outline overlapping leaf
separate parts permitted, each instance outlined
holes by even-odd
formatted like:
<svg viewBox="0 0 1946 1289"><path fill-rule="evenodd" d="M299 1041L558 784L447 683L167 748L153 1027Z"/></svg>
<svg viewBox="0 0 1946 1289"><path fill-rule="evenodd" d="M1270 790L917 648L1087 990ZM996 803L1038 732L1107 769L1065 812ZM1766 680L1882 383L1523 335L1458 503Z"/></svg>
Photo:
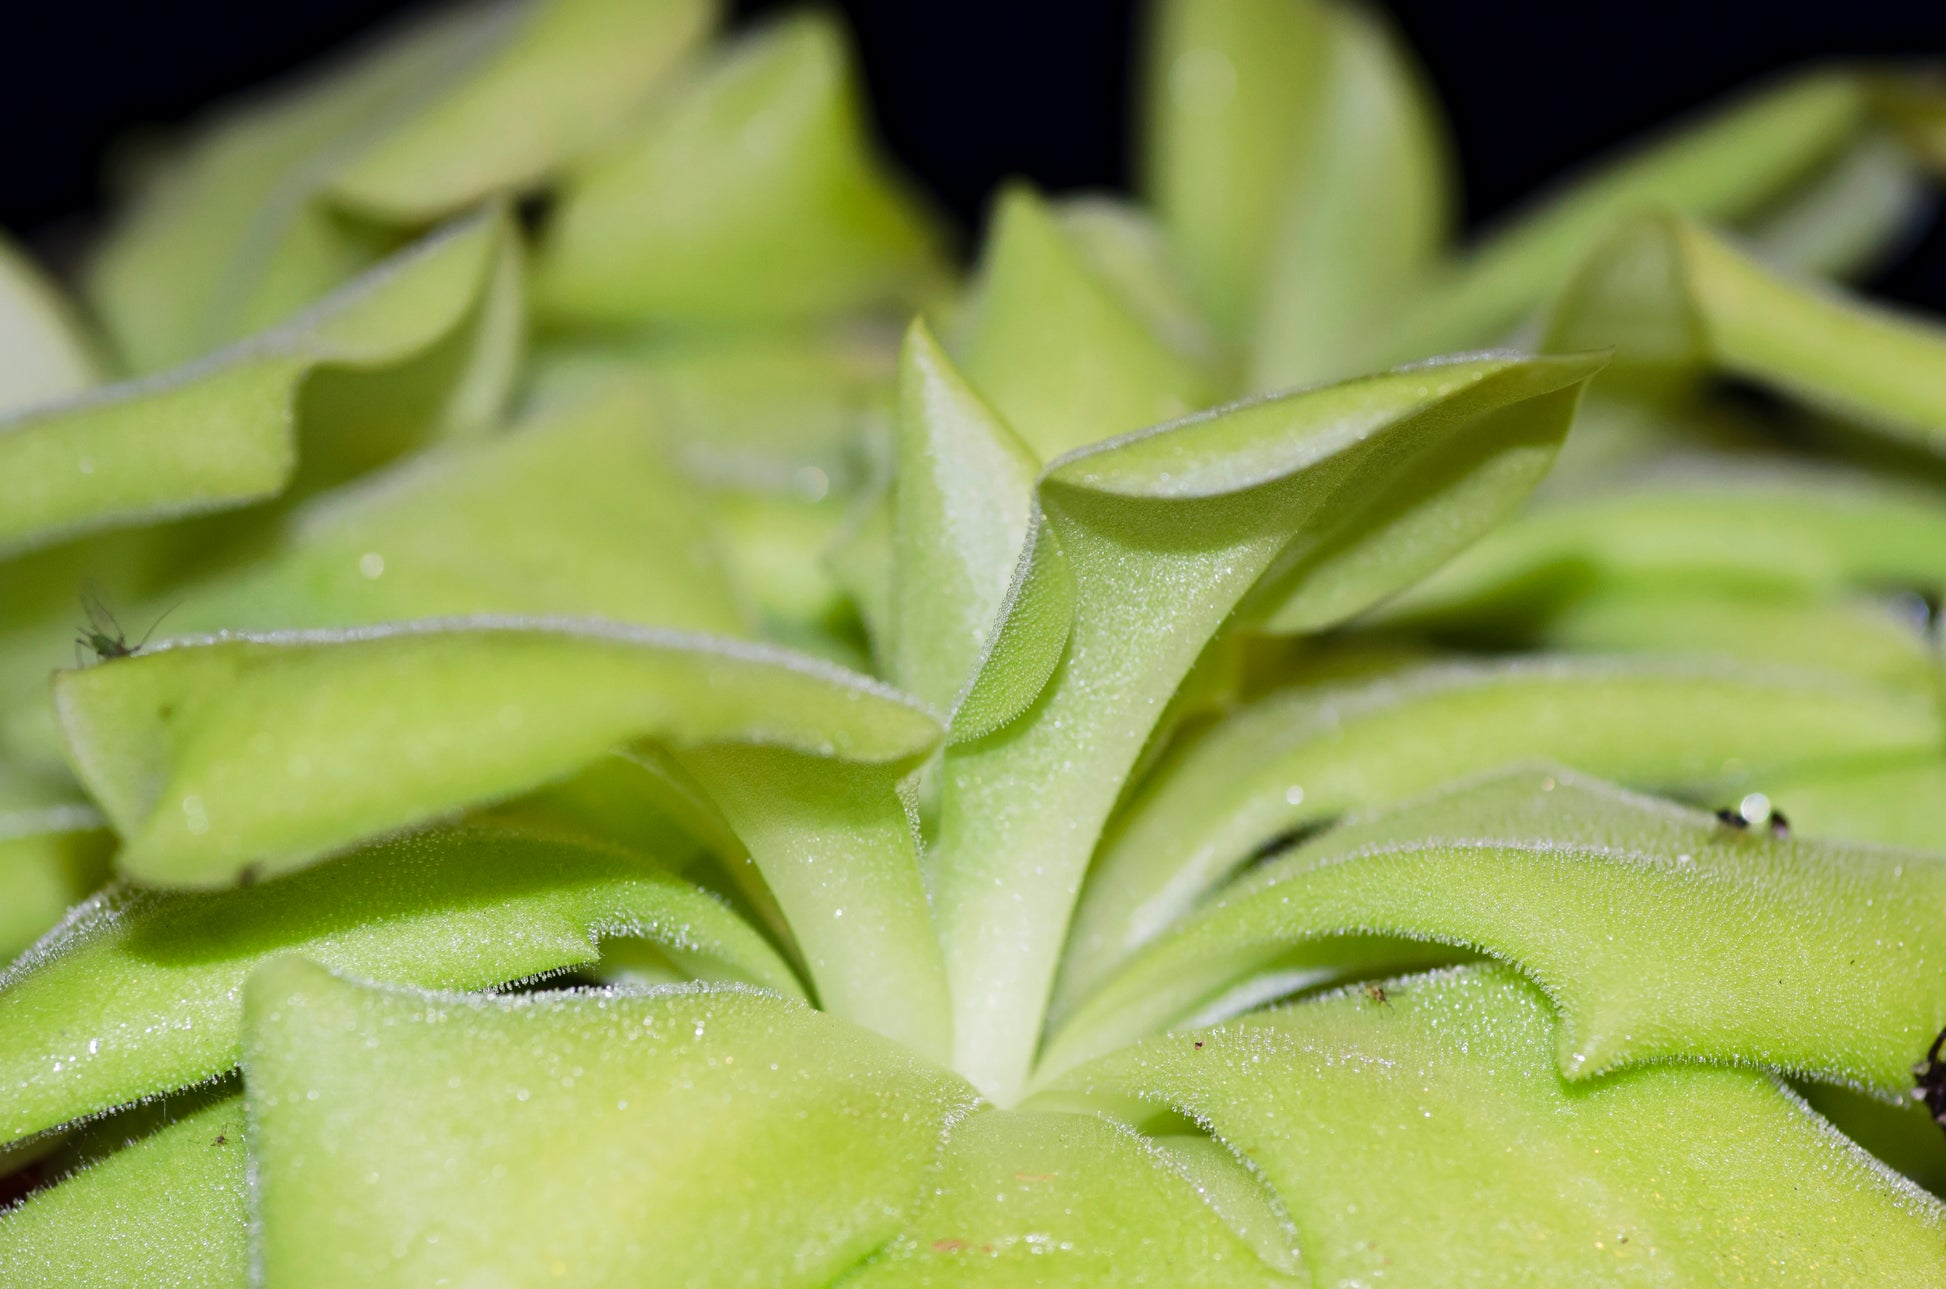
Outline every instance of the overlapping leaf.
<svg viewBox="0 0 1946 1289"><path fill-rule="evenodd" d="M510 231L501 215L489 213L456 224L276 329L164 376L104 388L72 401L22 412L0 421L0 550L9 553L93 530L242 505L282 493L301 471L314 483L335 481L417 445L442 429L471 430L495 416L508 391L520 333L518 274Z"/></svg>
<svg viewBox="0 0 1946 1289"><path fill-rule="evenodd" d="M208 887L300 867L364 839L524 792L583 768L614 747L656 739L678 749L723 805L792 924L825 1006L935 1052L944 1045L944 984L935 934L897 782L929 753L940 732L935 717L914 701L860 677L781 650L587 620L470 618L363 629L185 641L57 678L57 702L75 769L122 836L121 871L150 883Z"/></svg>
<svg viewBox="0 0 1946 1289"><path fill-rule="evenodd" d="M1946 730L1924 691L1893 692L1817 674L1688 663L1529 660L1499 664L1449 664L1410 668L1367 682L1291 688L1247 707L1194 740L1182 742L1120 814L1092 869L1068 948L1059 998L1071 1005L1120 958L1164 931L1267 844L1342 815L1396 802L1456 779L1526 760L1548 759L1643 787L1740 794L1747 785L1806 771L1881 762L1946 747Z"/></svg>
<svg viewBox="0 0 1946 1289"><path fill-rule="evenodd" d="M1003 620L960 707L944 769L939 843L930 855L933 894L953 986L960 1068L991 1094L1016 1086L1029 1057L1071 905L1098 832L1165 703L1217 627L1252 593L1273 623L1321 626L1363 608L1442 561L1517 501L1550 460L1594 362L1483 358L1407 370L1309 393L1239 405L1073 454L1051 465L1038 487L1040 512Z"/></svg>
<svg viewBox="0 0 1946 1289"><path fill-rule="evenodd" d="M694 323L772 322L909 301L932 290L939 273L932 230L912 199L869 152L843 38L825 19L805 15L782 21L725 50L631 136L567 180L539 259L536 306L549 318L613 323L646 320Z"/></svg>
<svg viewBox="0 0 1946 1289"><path fill-rule="evenodd" d="M1260 1168L1294 1220L1308 1270L1318 1284L1396 1278L1416 1283L1806 1285L1928 1283L1946 1273L1946 1209L1844 1141L1767 1073L1740 1069L1657 1066L1581 1084L1565 1084L1550 1067L1555 1018L1541 992L1504 969L1488 968L1388 984L1383 1003L1358 990L1200 1032L1159 1038L1074 1075L1075 1085L1152 1099L1195 1117Z"/></svg>
<svg viewBox="0 0 1946 1289"><path fill-rule="evenodd" d="M1333 954L1332 937L1391 936L1476 949L1511 962L1541 984L1561 1011L1556 1058L1565 1077L1582 1080L1631 1064L1669 1060L1759 1064L1899 1094L1946 1017L1946 985L1935 960L1946 923L1946 855L1779 838L1552 770L1530 770L1457 789L1341 829L1249 875L1112 975L1054 1035L1045 1065L1052 1072L1184 1019L1268 967L1365 968L1388 952L1384 944Z"/></svg>
<svg viewBox="0 0 1946 1289"><path fill-rule="evenodd" d="M534 1282L825 1285L893 1236L918 1194L946 1123L970 1110L974 1095L961 1081L877 1037L783 1000L736 991L681 989L642 995L574 995L498 1000L387 992L337 979L309 964L286 962L263 969L247 988L245 1058L265 1278L283 1285L401 1285L492 1276Z"/></svg>
<svg viewBox="0 0 1946 1289"><path fill-rule="evenodd" d="M650 940L689 975L744 981L787 994L799 992L791 971L759 935L717 900L637 856L517 829L478 826L434 832L379 845L313 872L248 890L211 894L157 893L116 885L85 905L0 979L0 1086L7 1088L0 1136L10 1140L220 1076L238 1061L242 983L256 964L296 951L338 969L384 980L440 988L484 988L595 963L603 936Z"/></svg>

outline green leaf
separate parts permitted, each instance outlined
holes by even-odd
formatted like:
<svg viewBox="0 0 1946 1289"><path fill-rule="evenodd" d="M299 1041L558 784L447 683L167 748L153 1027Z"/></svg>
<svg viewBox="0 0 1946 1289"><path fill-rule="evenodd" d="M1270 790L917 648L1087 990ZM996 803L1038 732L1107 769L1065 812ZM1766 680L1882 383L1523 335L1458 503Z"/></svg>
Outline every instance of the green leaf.
<svg viewBox="0 0 1946 1289"><path fill-rule="evenodd" d="M1483 625L1505 637L1560 612L1588 594L1631 589L1812 601L1848 588L1930 589L1946 583L1946 507L1931 490L1828 469L1725 459L1684 462L1606 492L1541 506L1488 534L1447 566L1382 610L1379 618L1403 624Z"/></svg>
<svg viewBox="0 0 1946 1289"><path fill-rule="evenodd" d="M339 980L305 963L266 966L247 987L246 1070L264 1279L280 1285L409 1285L489 1279L517 1282L825 1285L895 1234L917 1195L945 1125L970 1110L974 1097L957 1079L870 1034L783 1000L734 991L682 989L647 994L478 999L386 992Z"/></svg>
<svg viewBox="0 0 1946 1289"><path fill-rule="evenodd" d="M165 622L174 633L353 626L412 618L475 613L579 614L724 634L740 634L744 623L714 548L702 538L703 516L647 423L654 417L644 401L613 390L488 440L433 449L362 483L321 498L290 516L283 548L256 566L182 592ZM170 608L160 601L136 621Z"/></svg>
<svg viewBox="0 0 1946 1289"><path fill-rule="evenodd" d="M58 922L67 909L102 884L107 877L113 840L101 815L70 788L44 781L0 763L0 962L10 961Z"/></svg>
<svg viewBox="0 0 1946 1289"><path fill-rule="evenodd" d="M395 245L395 234L342 217L314 199L332 164L432 97L505 42L516 26L519 10L509 7L489 12L453 11L411 25L371 51L290 89L218 108L179 145L167 148L144 169L131 200L95 252L85 290L127 370L136 375L165 371L273 325L353 277Z"/></svg>
<svg viewBox="0 0 1946 1289"><path fill-rule="evenodd" d="M897 181L870 155L844 40L827 18L802 16L779 22L729 47L627 141L568 177L541 254L536 285L537 306L548 319L612 323L648 320L691 323L769 322L911 301L930 290L939 272L930 223Z"/></svg>
<svg viewBox="0 0 1946 1289"><path fill-rule="evenodd" d="M1394 318L1394 306L1441 252L1452 215L1450 164L1435 113L1418 74L1383 23L1359 6L1283 0L1178 0L1162 7L1151 52L1148 181L1164 221L1196 268L1210 307L1233 335L1250 339L1248 387L1281 388L1357 374L1373 346L1372 328Z"/></svg>
<svg viewBox="0 0 1946 1289"><path fill-rule="evenodd" d="M908 333L902 357L892 507L893 568L888 655L890 676L898 685L949 712L985 654L1029 531L1039 462L958 373L921 320Z"/></svg>
<svg viewBox="0 0 1946 1289"><path fill-rule="evenodd" d="M659 736L685 748L720 742L773 745L814 755L890 764L921 760L937 736L937 724L922 708L863 679L778 650L592 621L457 619L348 631L297 632L174 642L122 660L57 676L57 701L78 773L126 842L118 863L129 875L154 883L217 885L251 869L261 876L297 867L370 836L530 789L630 741Z"/></svg>
<svg viewBox="0 0 1946 1289"><path fill-rule="evenodd" d="M1176 747L1117 818L1095 861L1074 923L1055 1011L1069 1008L1129 953L1163 933L1268 844L1347 814L1397 802L1460 778L1524 761L1546 759L1646 788L1728 793L1796 771L1872 763L1946 746L1946 730L1932 704L1828 675L1695 662L1542 659L1480 664L1448 663L1405 669L1372 681L1294 687L1260 700Z"/></svg>
<svg viewBox="0 0 1946 1289"><path fill-rule="evenodd" d="M77 400L0 419L0 554L95 530L226 508L274 497L289 488L301 469L315 487L389 458L444 427L463 432L491 419L505 394L518 333L517 272L511 231L500 214L469 218L412 249L273 331L162 377L103 388Z"/></svg>
<svg viewBox="0 0 1946 1289"><path fill-rule="evenodd" d="M367 217L400 224L424 224L493 194L531 188L601 144L651 100L677 62L706 34L714 19L714 0L537 0L520 8L521 24L501 46L408 119L381 134L330 174L329 197Z"/></svg>
<svg viewBox="0 0 1946 1289"><path fill-rule="evenodd" d="M1833 671L1907 691L1922 691L1930 685L1933 664L1925 639L1908 614L1875 598L1855 595L1808 601L1759 595L1746 598L1714 589L1659 591L1643 586L1597 591L1572 600L1529 628L1515 622L1510 637L1546 649L1603 654L1705 655L1750 662Z"/></svg>
<svg viewBox="0 0 1946 1289"><path fill-rule="evenodd" d="M346 631L221 637L177 643L56 679L57 700L77 772L125 838L117 865L134 879L161 885L213 886L302 867L360 840L531 790L585 767L610 750L646 739L667 743L717 799L789 920L826 1007L943 1057L947 1040L943 967L898 782L925 760L941 733L936 717L913 700L866 679L781 650L587 620L468 618Z"/></svg>
<svg viewBox="0 0 1946 1289"><path fill-rule="evenodd" d="M243 891L163 894L118 884L76 910L57 931L0 977L0 1082L8 1091L0 1137L9 1140L221 1076L238 1061L242 1017L240 988L255 965L299 952L331 967L382 980L439 988L479 989L596 963L603 937L650 940L687 974L748 982L789 995L802 993L789 968L761 936L710 895L619 850L515 828L479 825L437 831L378 845L309 873Z"/></svg>
<svg viewBox="0 0 1946 1289"><path fill-rule="evenodd" d="M1023 185L1012 185L998 199L972 296L955 330L953 349L970 383L1039 458L1044 460L1115 435L1185 415L1216 400L1218 386L1197 356L1175 349L1144 313L1122 299L1114 281L1100 272L1061 216Z"/></svg>
<svg viewBox="0 0 1946 1289"><path fill-rule="evenodd" d="M85 1129L78 1170L0 1214L0 1278L14 1284L58 1284L71 1289L117 1289L166 1285L174 1289L243 1289L249 1282L244 1102L234 1091L217 1097L186 1096L187 1106L163 1106L152 1122L125 1123L120 1115Z"/></svg>
<svg viewBox="0 0 1946 1289"><path fill-rule="evenodd" d="M1076 1114L989 1110L971 1115L949 1128L945 1150L906 1229L854 1274L838 1282L847 1289L878 1285L951 1284L1290 1285L1296 1268L1285 1237L1284 1264L1274 1270L1257 1257L1248 1240L1229 1227L1195 1177L1157 1144L1108 1119Z"/></svg>
<svg viewBox="0 0 1946 1289"><path fill-rule="evenodd" d="M1368 355L1368 361L1398 361L1502 339L1559 288L1619 221L1644 211L1671 208L1711 220L1738 223L1755 218L1831 164L1866 121L1867 97L1857 76L1822 69L1793 76L1744 95L1574 179L1507 224L1426 284L1415 304L1389 327L1384 347Z"/></svg>
<svg viewBox="0 0 1946 1289"><path fill-rule="evenodd" d="M1073 1076L1076 1085L1154 1099L1194 1116L1260 1168L1289 1211L1315 1283L1520 1284L1670 1283L1794 1285L1932 1283L1946 1275L1946 1209L1833 1132L1772 1076L1752 1070L1683 1066L1644 1068L1583 1084L1565 1084L1552 1071L1553 1015L1542 992L1502 969L1458 971L1386 986L1382 1004L1359 990L1197 1033L1160 1038Z"/></svg>
<svg viewBox="0 0 1946 1289"><path fill-rule="evenodd" d="M101 379L101 364L70 305L57 288L24 253L0 235L0 416L78 395Z"/></svg>
<svg viewBox="0 0 1946 1289"><path fill-rule="evenodd" d="M1618 356L1607 383L1692 381L1713 370L1751 381L1901 441L1936 447L1946 444L1946 330L1916 317L1904 317L1765 268L1695 222L1671 215L1656 215L1631 222L1595 251L1556 307L1548 329L1547 346L1568 351L1613 344Z"/></svg>
<svg viewBox="0 0 1946 1289"><path fill-rule="evenodd" d="M1119 969L1052 1038L1044 1067L1050 1074L1178 1021L1268 966L1328 968L1344 959L1329 938L1351 935L1397 936L1481 950L1515 964L1543 986L1561 1012L1556 1058L1565 1077L1585 1081L1621 1067L1669 1060L1756 1064L1900 1095L1910 1084L1912 1066L1946 1022L1946 983L1929 958L1946 929L1946 856L1773 837L1555 770L1531 770L1450 791L1350 825L1247 876Z"/></svg>
<svg viewBox="0 0 1946 1289"><path fill-rule="evenodd" d="M1418 576L1495 519L1513 498L1498 493L1490 510L1478 504L1481 477L1537 477L1565 430L1591 362L1488 358L1447 363L1229 408L1079 452L1051 465L1040 486L1036 546L970 697L1001 690L1030 707L986 707L980 724L996 731L948 749L939 844L928 858L935 909L953 986L959 1068L1002 1104L1018 1087L1030 1058L1068 916L1095 839L1159 714L1211 636L1258 584L1283 613L1294 604L1320 626L1327 607L1351 613ZM1015 618L1050 601L1034 584L1073 579L1071 624L1043 624L1030 634L1056 649L1008 649ZM1454 492L1419 494L1416 510L1400 512L1388 485L1430 483L1432 462L1447 470ZM1044 675L1051 651L1056 662L1042 692L1009 681ZM1042 560L1040 531L1059 535ZM1373 498L1377 510L1346 504L1351 497Z"/></svg>
<svg viewBox="0 0 1946 1289"><path fill-rule="evenodd" d="M1761 782L1779 809L1785 810L1793 830L1813 835L1845 838L1891 845L1946 852L1946 760L1934 757L1897 764L1775 775Z"/></svg>

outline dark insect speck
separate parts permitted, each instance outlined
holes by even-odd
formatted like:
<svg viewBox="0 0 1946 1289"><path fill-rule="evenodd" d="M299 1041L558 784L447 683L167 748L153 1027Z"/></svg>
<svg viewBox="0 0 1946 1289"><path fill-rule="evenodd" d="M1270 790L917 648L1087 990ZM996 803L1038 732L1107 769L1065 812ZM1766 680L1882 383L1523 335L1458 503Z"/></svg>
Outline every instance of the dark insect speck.
<svg viewBox="0 0 1946 1289"><path fill-rule="evenodd" d="M1720 808L1715 811L1715 816L1719 823L1738 830L1746 830L1749 822L1738 812L1729 808Z"/></svg>
<svg viewBox="0 0 1946 1289"><path fill-rule="evenodd" d="M1785 815L1780 811L1773 808L1770 816L1769 823L1771 834L1776 837L1789 837L1791 833L1790 825Z"/></svg>
<svg viewBox="0 0 1946 1289"><path fill-rule="evenodd" d="M1195 1049L1200 1050L1204 1047L1204 1040L1195 1040L1194 1045Z"/></svg>
<svg viewBox="0 0 1946 1289"><path fill-rule="evenodd" d="M225 1145L227 1139L225 1134L218 1134L212 1142L212 1146L221 1146Z"/></svg>
<svg viewBox="0 0 1946 1289"><path fill-rule="evenodd" d="M1391 1006L1388 993L1383 985L1376 983L1369 983L1364 986L1364 991L1371 1004Z"/></svg>
<svg viewBox="0 0 1946 1289"><path fill-rule="evenodd" d="M1941 1060L1942 1045L1946 1045L1946 1030L1942 1030L1932 1043L1924 1060L1914 1065L1913 1070L1916 1085L1912 1094L1915 1099L1924 1103L1938 1125L1946 1131L1946 1061Z"/></svg>
<svg viewBox="0 0 1946 1289"><path fill-rule="evenodd" d="M90 652L97 663L133 656L144 647L155 630L174 608L165 611L136 643L130 645L121 626L96 589L91 585L83 589L80 599L86 623L78 629L75 640L77 666L82 663L82 650Z"/></svg>

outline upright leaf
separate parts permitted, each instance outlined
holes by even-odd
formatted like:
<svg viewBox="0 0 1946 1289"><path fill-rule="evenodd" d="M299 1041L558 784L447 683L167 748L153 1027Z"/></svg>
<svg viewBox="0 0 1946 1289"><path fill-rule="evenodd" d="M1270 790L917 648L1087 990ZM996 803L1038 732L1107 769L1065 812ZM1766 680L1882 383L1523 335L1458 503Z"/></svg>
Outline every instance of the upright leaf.
<svg viewBox="0 0 1946 1289"><path fill-rule="evenodd" d="M948 1074L865 1032L786 1001L737 991L677 989L642 995L575 995L499 1000L388 992L340 980L306 963L285 962L262 969L246 989L246 1070L264 1278L279 1285L409 1285L500 1276L523 1282L826 1285L893 1235L917 1195L945 1124L970 1109L971 1091Z"/></svg>
<svg viewBox="0 0 1946 1289"><path fill-rule="evenodd" d="M1216 400L1216 382L1196 357L1172 347L1146 316L1121 298L1114 281L1099 271L1053 211L1028 189L1014 185L999 197L976 283L953 345L969 380L1042 460L1116 435L1184 415Z"/></svg>
<svg viewBox="0 0 1946 1289"><path fill-rule="evenodd" d="M1331 612L1354 612L1444 558L1512 503L1505 489L1482 506L1481 477L1536 478L1564 433L1590 362L1496 358L1448 363L1230 408L1073 454L1051 465L1040 484L1035 543L998 634L965 703L981 705L980 739L959 728L946 758L939 844L927 862L954 995L959 1067L1003 1103L1017 1090L1031 1056L1073 900L1100 829L1163 706L1214 632L1256 586L1280 614L1294 605L1320 626ZM1417 494L1410 510L1394 509L1387 487L1400 479L1429 484L1438 461L1451 490ZM1065 603L1071 610L1051 620L1044 608Z"/></svg>
<svg viewBox="0 0 1946 1289"><path fill-rule="evenodd" d="M921 320L910 329L902 356L892 512L893 557L889 657L892 680L942 710L949 712L987 649L1029 530L1038 461L958 373Z"/></svg>
<svg viewBox="0 0 1946 1289"><path fill-rule="evenodd" d="M78 395L101 379L101 364L73 311L54 284L18 249L0 237L0 416Z"/></svg>
<svg viewBox="0 0 1946 1289"><path fill-rule="evenodd" d="M929 221L869 150L844 39L823 17L786 18L729 48L626 141L569 178L543 248L536 287L538 305L550 318L614 323L638 320L703 323L785 320L909 301L929 290L938 271Z"/></svg>

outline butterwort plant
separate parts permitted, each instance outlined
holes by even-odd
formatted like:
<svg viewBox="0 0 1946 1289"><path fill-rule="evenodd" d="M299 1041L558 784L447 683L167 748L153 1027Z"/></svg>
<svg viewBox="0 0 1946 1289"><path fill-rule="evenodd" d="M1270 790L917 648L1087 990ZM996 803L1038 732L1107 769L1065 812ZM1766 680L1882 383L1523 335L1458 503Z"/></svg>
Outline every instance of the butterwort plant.
<svg viewBox="0 0 1946 1289"><path fill-rule="evenodd" d="M1854 293L1929 213L1946 156L1946 97L1923 68L1817 67L1758 87L1574 177L1479 239L1455 239L1453 161L1423 79L1375 11L1335 0L1158 0L1147 16L1139 198L1003 190L965 272L929 204L873 147L844 33L815 13L721 34L708 0L531 0L433 13L291 87L218 109L154 159L69 294L12 248L0 262L0 953L0 1282L25 1286L1941 1284L1946 1263L1946 720L1935 615L1946 574L1946 330Z"/></svg>

